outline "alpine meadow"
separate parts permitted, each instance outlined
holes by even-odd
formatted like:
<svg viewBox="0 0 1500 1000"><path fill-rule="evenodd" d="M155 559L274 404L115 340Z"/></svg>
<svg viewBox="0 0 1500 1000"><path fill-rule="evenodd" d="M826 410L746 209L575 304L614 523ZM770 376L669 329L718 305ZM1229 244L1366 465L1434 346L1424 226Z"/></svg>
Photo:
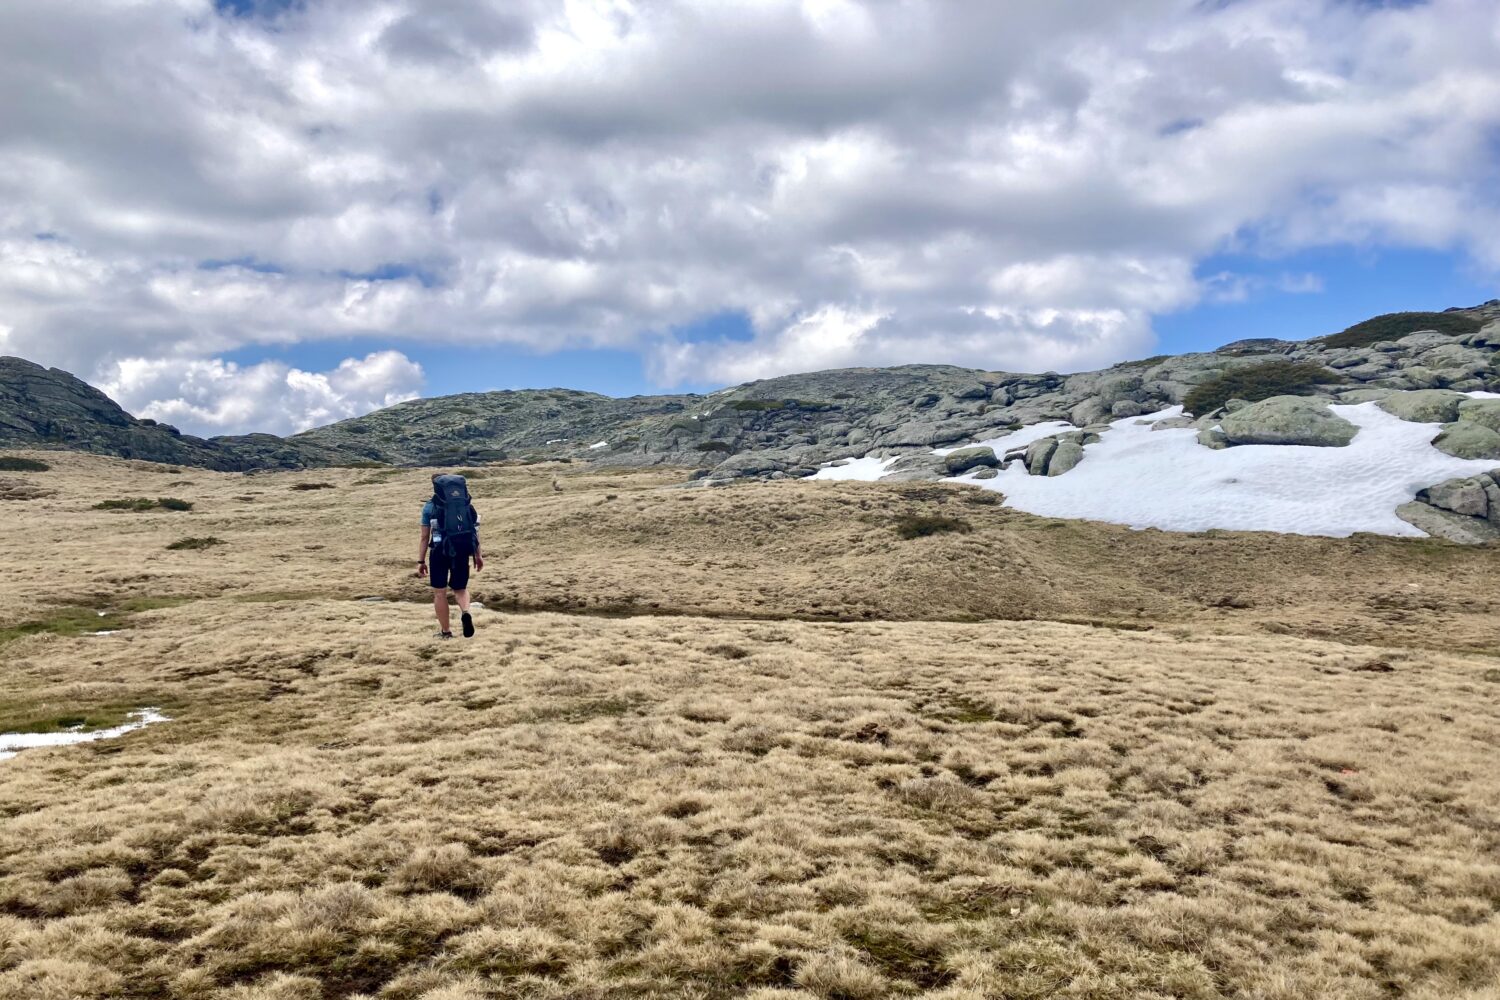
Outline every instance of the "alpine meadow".
<svg viewBox="0 0 1500 1000"><path fill-rule="evenodd" d="M1500 2L1484 0L0 0L0 1000L1500 1000Z"/></svg>

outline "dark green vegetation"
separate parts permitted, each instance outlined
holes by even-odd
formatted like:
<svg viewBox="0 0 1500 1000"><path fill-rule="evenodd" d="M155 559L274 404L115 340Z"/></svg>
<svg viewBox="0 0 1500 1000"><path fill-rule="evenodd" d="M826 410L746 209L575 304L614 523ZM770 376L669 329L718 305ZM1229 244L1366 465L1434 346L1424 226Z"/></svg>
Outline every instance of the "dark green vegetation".
<svg viewBox="0 0 1500 1000"><path fill-rule="evenodd" d="M1418 331L1433 330L1448 336L1458 336L1477 332L1482 324L1476 319L1460 313L1398 312L1381 315L1354 325L1339 333L1322 339L1321 343L1327 347L1346 348L1362 347L1385 341L1392 341Z"/></svg>
<svg viewBox="0 0 1500 1000"><path fill-rule="evenodd" d="M186 537L166 545L167 550L197 550L225 544L221 539L211 536L203 537Z"/></svg>
<svg viewBox="0 0 1500 1000"><path fill-rule="evenodd" d="M335 488L333 484L324 482L306 482L302 483L296 483L288 488L294 491L309 491Z"/></svg>
<svg viewBox="0 0 1500 1000"><path fill-rule="evenodd" d="M962 519L939 515L907 515L896 519L895 530L902 539L911 539L949 532L968 533L972 531L972 526Z"/></svg>
<svg viewBox="0 0 1500 1000"><path fill-rule="evenodd" d="M1115 367L1122 368L1148 368L1157 365L1170 359L1171 355L1156 355L1150 357L1126 361L1120 363Z"/></svg>
<svg viewBox="0 0 1500 1000"><path fill-rule="evenodd" d="M94 505L94 509L141 512L162 509L174 511L187 511L192 509L193 503L177 498L167 497L155 499L144 498L127 498L104 500Z"/></svg>
<svg viewBox="0 0 1500 1000"><path fill-rule="evenodd" d="M47 463L33 459L11 456L0 456L0 471L27 472L38 472L47 471L51 468Z"/></svg>
<svg viewBox="0 0 1500 1000"><path fill-rule="evenodd" d="M93 609L81 607L63 607L52 610L47 617L0 628L0 647L25 635L50 634L72 637L98 631L115 631L130 627L129 616L147 611L178 606L188 602L188 598L172 597L140 597L122 601L102 615Z"/></svg>
<svg viewBox="0 0 1500 1000"><path fill-rule="evenodd" d="M50 702L31 703L0 701L0 733L15 734L34 734L73 731L86 732L114 727L127 721L129 715L141 706L131 704L115 704L95 705L85 708L77 706L65 706Z"/></svg>
<svg viewBox="0 0 1500 1000"><path fill-rule="evenodd" d="M1185 398L1184 407L1189 413L1200 416L1215 411L1233 398L1254 402L1281 395L1310 395L1318 386L1340 384L1346 380L1337 373L1314 363L1278 360L1250 366L1231 369L1195 387Z"/></svg>
<svg viewBox="0 0 1500 1000"><path fill-rule="evenodd" d="M731 445L726 442L718 440L711 440L694 445L695 450L702 452L731 452L733 449Z"/></svg>

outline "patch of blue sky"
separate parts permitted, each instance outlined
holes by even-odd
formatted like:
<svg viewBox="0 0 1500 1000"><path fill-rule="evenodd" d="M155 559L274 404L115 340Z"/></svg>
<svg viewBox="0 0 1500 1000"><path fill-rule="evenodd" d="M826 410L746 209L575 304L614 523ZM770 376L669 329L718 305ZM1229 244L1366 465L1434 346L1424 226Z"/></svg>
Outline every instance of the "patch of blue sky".
<svg viewBox="0 0 1500 1000"><path fill-rule="evenodd" d="M374 351L398 350L423 368L425 383L420 392L427 397L498 390L568 388L618 397L659 394L664 391L649 380L640 351L624 349L582 348L543 353L511 345L452 343L368 336L281 344L250 345L219 355L222 359L245 367L270 361L313 372L329 372L347 358L363 358ZM713 391L718 385L688 385L671 388L670 393Z"/></svg>
<svg viewBox="0 0 1500 1000"><path fill-rule="evenodd" d="M1159 354L1209 350L1241 338L1264 337L1298 340L1335 333L1372 316L1395 311L1432 311L1475 305L1500 295L1500 275L1479 273L1464 255L1445 251L1412 249L1362 250L1345 247L1310 250L1282 257L1224 254L1208 258L1196 270L1211 292L1193 308L1155 318Z"/></svg>
<svg viewBox="0 0 1500 1000"><path fill-rule="evenodd" d="M373 282L403 280L407 278L415 278L423 287L430 288L443 284L435 271L416 264L389 262L366 271L337 271L339 276L348 280L366 281Z"/></svg>
<svg viewBox="0 0 1500 1000"><path fill-rule="evenodd" d="M214 0L214 8L220 15L242 18L272 18L284 12L304 6L304 0Z"/></svg>
<svg viewBox="0 0 1500 1000"><path fill-rule="evenodd" d="M748 342L754 339L754 330L749 316L742 310L728 310L707 315L682 326L672 328L671 335L678 342L694 343L731 341Z"/></svg>
<svg viewBox="0 0 1500 1000"><path fill-rule="evenodd" d="M247 256L243 257L223 259L207 259L197 262L200 270L220 270L230 268L240 268L266 274L278 274L285 273L282 267Z"/></svg>

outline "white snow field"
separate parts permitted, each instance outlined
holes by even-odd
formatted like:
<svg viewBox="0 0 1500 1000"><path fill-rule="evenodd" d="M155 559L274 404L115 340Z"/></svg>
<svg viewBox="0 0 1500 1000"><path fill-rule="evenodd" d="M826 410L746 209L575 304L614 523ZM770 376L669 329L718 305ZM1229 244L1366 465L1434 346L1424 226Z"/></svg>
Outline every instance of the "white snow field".
<svg viewBox="0 0 1500 1000"><path fill-rule="evenodd" d="M881 478L895 462L896 458L878 458L867 456L862 458L849 459L820 468L811 478L817 480L842 480L875 481Z"/></svg>
<svg viewBox="0 0 1500 1000"><path fill-rule="evenodd" d="M1042 516L1085 519L1175 531L1199 531L1215 528L1343 537L1359 531L1422 538L1426 534L1397 517L1394 509L1413 498L1418 490L1451 478L1489 471L1500 461L1455 459L1430 446L1442 425L1403 421L1371 403L1332 406L1333 411L1360 429L1346 447L1243 445L1216 451L1199 444L1195 428L1152 431L1149 423L1181 414L1182 407L1114 421L1097 442L1085 447L1083 460L1072 470L1058 477L1030 476L1018 462L990 480L974 480L972 472L949 480L1003 493L1006 506ZM866 457L839 467L821 470L814 478L879 480L892 460ZM981 442L1000 454L1071 426L1056 422L1024 428L1008 436ZM1496 393L1470 393L1476 397L1495 398Z"/></svg>
<svg viewBox="0 0 1500 1000"><path fill-rule="evenodd" d="M147 708L129 714L133 721L112 728L87 732L71 731L48 733L0 733L0 760L7 760L23 750L68 745L118 737L142 728L151 723L171 721L156 708Z"/></svg>

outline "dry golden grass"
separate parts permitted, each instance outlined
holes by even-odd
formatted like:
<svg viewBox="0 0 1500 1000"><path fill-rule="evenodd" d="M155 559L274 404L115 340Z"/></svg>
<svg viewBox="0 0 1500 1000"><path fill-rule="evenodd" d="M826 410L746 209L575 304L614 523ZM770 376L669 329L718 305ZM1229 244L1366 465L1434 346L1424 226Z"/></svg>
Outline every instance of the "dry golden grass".
<svg viewBox="0 0 1500 1000"><path fill-rule="evenodd" d="M58 497L7 505L0 607L6 718L160 704L176 719L115 741L28 752L0 764L0 1000L254 1000L567 998L1176 998L1496 1000L1500 963L1500 784L1494 780L1500 719L1493 552L1396 541L1171 536L1025 518L943 488L780 484L698 493L658 489L675 474L508 469L475 483L491 560L474 589L498 604L611 613L481 613L475 641L433 641L430 607L358 596L426 597L411 572L425 472L320 471L333 490L291 491L306 476L234 476L49 454L54 471L30 475ZM3 627L43 620L55 604L119 609L125 632L104 637ZM92 511L98 496L155 496L180 479L192 513ZM902 541L890 523L902 513L961 516L974 531ZM184 534L224 539L211 550L167 551ZM1010 621L911 620L992 616Z"/></svg>

